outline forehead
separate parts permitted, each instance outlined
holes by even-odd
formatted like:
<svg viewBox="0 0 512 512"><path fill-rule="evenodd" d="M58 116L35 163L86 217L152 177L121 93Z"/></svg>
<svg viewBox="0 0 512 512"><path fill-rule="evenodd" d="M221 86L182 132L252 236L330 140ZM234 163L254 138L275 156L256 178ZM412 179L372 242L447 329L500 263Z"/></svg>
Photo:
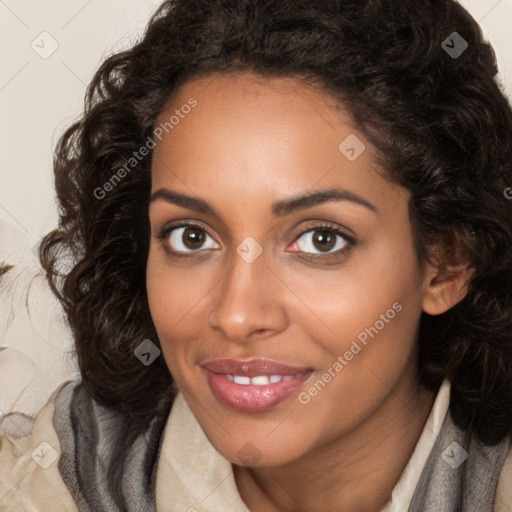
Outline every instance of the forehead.
<svg viewBox="0 0 512 512"><path fill-rule="evenodd" d="M375 192L378 187L396 188L380 176L373 148L353 123L348 112L342 106L336 105L332 97L294 77L268 78L247 73L235 75L214 75L185 84L170 98L155 124L162 126L167 122L167 128L154 150L152 174L152 191L168 186L179 188L185 193L196 192L201 195L217 195L235 202L262 197L274 199L311 189L342 185L357 194Z"/></svg>

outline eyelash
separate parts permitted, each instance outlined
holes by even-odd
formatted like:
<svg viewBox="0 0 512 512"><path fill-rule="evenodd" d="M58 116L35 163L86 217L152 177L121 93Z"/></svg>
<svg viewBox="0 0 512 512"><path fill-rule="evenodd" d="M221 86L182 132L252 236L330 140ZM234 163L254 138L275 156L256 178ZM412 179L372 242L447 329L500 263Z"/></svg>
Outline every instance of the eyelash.
<svg viewBox="0 0 512 512"><path fill-rule="evenodd" d="M309 256L299 256L307 260L320 260L330 258L334 256L339 256L347 252L355 246L357 242L352 236L337 226L327 223L320 224L311 226L299 233L295 239L294 243L301 238L304 234L317 231L326 230L342 237L348 245L345 247L334 252L322 254L318 253L303 253ZM183 227L194 227L204 232L212 238L203 227L192 222L185 221L165 227L154 237L163 242L173 230ZM188 258L193 257L198 253L202 250L193 251L186 253L177 252L170 249L164 244L165 251L173 257L182 258Z"/></svg>

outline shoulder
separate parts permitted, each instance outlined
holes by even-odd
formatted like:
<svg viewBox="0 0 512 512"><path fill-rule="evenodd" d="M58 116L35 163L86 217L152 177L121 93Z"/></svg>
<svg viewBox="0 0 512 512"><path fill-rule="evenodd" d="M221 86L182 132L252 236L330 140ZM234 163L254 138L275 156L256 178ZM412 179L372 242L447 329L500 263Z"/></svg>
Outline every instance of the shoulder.
<svg viewBox="0 0 512 512"><path fill-rule="evenodd" d="M62 479L59 471L58 464L62 452L58 436L53 424L57 400L61 392L65 390L69 395L69 391L80 385L80 381L67 381L54 391L43 408L38 413L33 423L32 431L28 434L17 437L13 431L13 425L16 419L12 418L10 430L11 434L5 434L0 437L0 496L4 497L2 501L2 510L22 511L37 510L51 510L57 512L72 512L79 511L75 503Z"/></svg>
<svg viewBox="0 0 512 512"><path fill-rule="evenodd" d="M500 474L498 485L496 492L494 512L512 512L512 442Z"/></svg>
<svg viewBox="0 0 512 512"><path fill-rule="evenodd" d="M154 415L143 430L141 421L135 426L133 417L105 406L95 401L79 379L66 382L56 389L36 417L31 433L17 437L11 432L0 437L0 497L7 497L1 501L1 511L24 512L39 510L51 510L55 512L76 512L80 509L111 510L117 502L117 497L130 489L130 498L135 510L149 510L154 498L152 492L157 466L156 462L163 430L169 411L164 408ZM112 476L113 468L122 477L119 481ZM112 491L111 484L115 479L116 492Z"/></svg>

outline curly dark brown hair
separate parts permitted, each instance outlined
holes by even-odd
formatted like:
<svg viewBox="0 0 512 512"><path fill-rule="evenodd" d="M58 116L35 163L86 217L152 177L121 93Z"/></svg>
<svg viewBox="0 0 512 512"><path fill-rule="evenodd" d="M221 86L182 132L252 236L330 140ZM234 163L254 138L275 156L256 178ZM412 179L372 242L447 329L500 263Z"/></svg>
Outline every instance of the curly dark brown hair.
<svg viewBox="0 0 512 512"><path fill-rule="evenodd" d="M64 132L55 149L54 170L60 213L59 227L44 238L39 254L52 288L62 303L74 335L83 384L97 402L132 416L141 426L146 419L168 409L177 389L162 356L146 368L133 353L144 338L159 344L147 302L145 275L149 243L148 203L151 184L151 155L138 161L106 194L102 188L152 136L156 120L171 94L189 80L215 73L250 71L265 77L293 76L319 86L349 111L368 140L374 145L390 180L411 190L410 216L419 258L433 261L432 248L442 244L441 266L466 260L475 271L464 300L439 317L422 314L419 329L420 382L433 391L445 376L452 380L451 410L457 426L474 431L483 442L493 446L512 431L512 203L503 192L512 185L512 109L496 79L496 58L475 20L453 0L293 0L165 0L151 18L142 39L130 49L111 55L98 69L87 90L84 115ZM467 49L457 56L449 52L458 36L467 42ZM66 256L72 258L67 271L60 268Z"/></svg>

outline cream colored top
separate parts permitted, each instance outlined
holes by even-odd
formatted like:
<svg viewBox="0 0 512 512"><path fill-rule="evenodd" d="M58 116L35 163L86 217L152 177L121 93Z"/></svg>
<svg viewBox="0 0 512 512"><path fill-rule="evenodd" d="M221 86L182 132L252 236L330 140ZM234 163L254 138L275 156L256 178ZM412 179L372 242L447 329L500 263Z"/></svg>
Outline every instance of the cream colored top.
<svg viewBox="0 0 512 512"><path fill-rule="evenodd" d="M157 512L249 512L237 490L231 463L216 451L205 435L181 393L178 393L165 426L162 448L158 462L156 489ZM52 422L54 403L59 387L36 417L33 429L29 435L17 438L11 435L5 435L0 438L0 512L79 512L59 473L57 465L61 450ZM392 494L392 499L381 512L406 512L424 465L445 417L449 402L450 383L445 379L440 389L417 445ZM511 449L501 472L494 508L494 512L512 512L512 453Z"/></svg>

